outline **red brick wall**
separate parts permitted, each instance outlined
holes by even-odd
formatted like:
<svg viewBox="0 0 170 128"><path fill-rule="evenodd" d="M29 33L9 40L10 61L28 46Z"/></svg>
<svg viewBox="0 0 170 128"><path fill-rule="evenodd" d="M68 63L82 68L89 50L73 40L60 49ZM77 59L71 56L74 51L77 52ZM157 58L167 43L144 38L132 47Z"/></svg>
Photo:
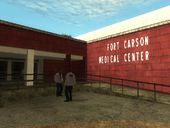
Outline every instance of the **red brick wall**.
<svg viewBox="0 0 170 128"><path fill-rule="evenodd" d="M166 25L165 25L149 29L132 33L106 39L98 41L88 44L87 49L87 73L90 74L109 76L133 80L148 82L153 82L162 84L166 84L170 85L170 25L168 24ZM131 43L134 38L136 41L136 37L139 43L141 38L142 43L148 40L148 44L141 46L136 46L128 48L128 39ZM142 55L144 56L142 58L140 55L137 62L137 54L134 59L133 57L133 62L132 59L132 53L140 52L143 51ZM100 56L110 56L109 60L104 60L100 59L100 64L99 61L99 57L103 58ZM118 61L120 62L114 62L113 55L118 55ZM128 53L130 53L130 59L131 61L128 61ZM113 43L118 44L115 42L119 42L119 45L115 45L115 48ZM149 39L145 41L145 37ZM125 43L124 44L125 39L127 42ZM110 47L109 49L108 47L108 43ZM144 53L147 51L145 55ZM143 58L142 60L140 59ZM111 61L112 58L112 63ZM147 60L144 59L149 59ZM170 88L169 91L170 93Z"/></svg>
<svg viewBox="0 0 170 128"><path fill-rule="evenodd" d="M10 46L14 47L27 48L39 50L51 51L64 53L71 54L81 55L85 56L86 54L86 44L79 41L73 40L68 39L55 36L34 31L24 29L10 26L2 24L0 24L0 45Z"/></svg>
<svg viewBox="0 0 170 128"><path fill-rule="evenodd" d="M70 65L68 63L66 60L45 60L44 63L44 77L48 80L53 81L53 77L56 72L61 71L62 71L63 75L63 79L65 77L66 73L70 71L70 68L71 70L75 75L77 80L79 80L81 78L85 78L85 62L83 61L72 61Z"/></svg>
<svg viewBox="0 0 170 128"><path fill-rule="evenodd" d="M72 61L71 64L72 72L73 70L75 74L77 79L79 79L83 78L83 80L86 76L86 67L85 62L81 61Z"/></svg>
<svg viewBox="0 0 170 128"><path fill-rule="evenodd" d="M86 57L86 50L87 46L86 43L81 41L64 38L40 32L20 28L13 26L0 23L0 45L5 46L15 47L22 48L40 50L54 52L65 53L68 55L72 54L76 55L80 55ZM69 67L68 63L65 61L45 60L44 63L44 74L53 74L60 69L63 69L64 72L67 72ZM77 62L72 62L74 63L73 70L78 76L82 76L83 77L85 73L85 60Z"/></svg>
<svg viewBox="0 0 170 128"><path fill-rule="evenodd" d="M44 69L44 74L45 78L50 79L48 80L53 80L53 77L55 73L61 70L65 73L65 67L64 69L65 65L66 65L64 59L63 61L61 60L45 60L44 62L44 66L43 71Z"/></svg>

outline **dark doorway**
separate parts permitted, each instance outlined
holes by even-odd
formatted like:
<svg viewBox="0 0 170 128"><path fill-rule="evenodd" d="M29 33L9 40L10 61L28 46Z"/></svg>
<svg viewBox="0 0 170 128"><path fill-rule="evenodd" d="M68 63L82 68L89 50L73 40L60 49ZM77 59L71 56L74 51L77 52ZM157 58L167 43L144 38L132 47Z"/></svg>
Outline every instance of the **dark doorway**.
<svg viewBox="0 0 170 128"><path fill-rule="evenodd" d="M0 61L0 81L2 81L7 80L7 61Z"/></svg>
<svg viewBox="0 0 170 128"><path fill-rule="evenodd" d="M12 62L12 80L23 80L24 78L24 62Z"/></svg>
<svg viewBox="0 0 170 128"><path fill-rule="evenodd" d="M38 68L38 64L36 63L34 63L34 79L37 80Z"/></svg>

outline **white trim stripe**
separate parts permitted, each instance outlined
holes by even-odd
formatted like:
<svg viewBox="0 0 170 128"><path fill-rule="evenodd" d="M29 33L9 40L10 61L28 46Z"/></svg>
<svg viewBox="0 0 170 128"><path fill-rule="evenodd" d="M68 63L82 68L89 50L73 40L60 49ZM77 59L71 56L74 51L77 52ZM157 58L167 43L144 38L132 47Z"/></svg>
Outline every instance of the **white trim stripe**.
<svg viewBox="0 0 170 128"><path fill-rule="evenodd" d="M116 35L126 34L129 33L144 29L153 27L158 26L164 24L170 23L170 13L169 15L170 10L170 6L168 6L145 14L129 19L112 25L99 29L95 31L90 32L76 37L78 39L84 40L89 42L87 43L89 43L93 41L100 40L105 38L112 37Z"/></svg>
<svg viewBox="0 0 170 128"><path fill-rule="evenodd" d="M83 60L83 56L75 55L71 55L71 60Z"/></svg>
<svg viewBox="0 0 170 128"><path fill-rule="evenodd" d="M10 47L4 46L0 46L0 52L3 53L17 54L22 55L27 55L27 50L29 49L20 48ZM35 50L35 56L46 57L52 58L56 58L56 59L58 58L61 59L59 58L64 59L66 58L66 54L54 52L49 52L45 51Z"/></svg>
<svg viewBox="0 0 170 128"><path fill-rule="evenodd" d="M63 59L66 58L66 54L58 53L54 52L40 51L36 50L35 52L35 56L46 57L55 58L59 58Z"/></svg>
<svg viewBox="0 0 170 128"><path fill-rule="evenodd" d="M27 53L27 49L20 48L10 47L4 46L0 46L0 52L7 53L18 54L22 54L26 55Z"/></svg>

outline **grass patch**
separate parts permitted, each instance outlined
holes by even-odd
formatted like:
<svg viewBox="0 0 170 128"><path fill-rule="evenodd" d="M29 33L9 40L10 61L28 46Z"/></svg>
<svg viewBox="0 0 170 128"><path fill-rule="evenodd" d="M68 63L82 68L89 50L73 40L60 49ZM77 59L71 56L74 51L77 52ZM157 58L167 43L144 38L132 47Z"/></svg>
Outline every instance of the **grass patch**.
<svg viewBox="0 0 170 128"><path fill-rule="evenodd" d="M44 88L46 89L42 88L40 90L40 95L42 96L46 96L55 95L55 92L56 88L51 88L53 87L49 88Z"/></svg>
<svg viewBox="0 0 170 128"><path fill-rule="evenodd" d="M0 94L0 108L3 108L4 106L4 100L3 102L1 91Z"/></svg>
<svg viewBox="0 0 170 128"><path fill-rule="evenodd" d="M15 103L9 101L4 108L0 109L0 126L6 128L11 126L15 127L22 128L29 126L28 128L59 128L59 126L62 128L81 128L85 127L92 128L102 128L106 127L108 128L112 127L123 128L127 127L128 128L133 128L135 121L142 121L143 123L150 122L162 122L162 124L166 124L170 123L169 118L170 120L170 106L163 104L159 104L142 100L136 100L128 98L121 97L109 95L106 95L108 90L102 87L103 90L98 89L89 87L75 86L73 90L74 90L73 95L73 102L64 102L64 96L60 97L55 97L55 87L52 88L48 87L43 89L39 89L35 88L33 91L30 87L28 90L22 90L22 93L18 90L17 94L14 95L18 98L21 94L25 95L22 101L18 101L14 100ZM122 125L124 123L120 120L132 120L132 123L129 123ZM140 125L136 125L136 127L144 128L147 126L141 127ZM153 125L156 123L151 123L153 127L157 127L157 125ZM27 96L31 94L31 99ZM165 128L169 128L167 124ZM86 90L90 91L92 92L87 92ZM97 93L93 93L94 90ZM46 96L50 94L52 96ZM109 122L111 121L117 121L115 122ZM100 94L104 93L104 95Z"/></svg>
<svg viewBox="0 0 170 128"><path fill-rule="evenodd" d="M39 126L33 128L169 128L169 124L160 123L158 122L154 123L150 122L137 121L131 120L120 120L106 121L102 121L98 120L100 121L96 121L80 122L72 122L64 123L53 125L41 126L43 127Z"/></svg>
<svg viewBox="0 0 170 128"><path fill-rule="evenodd" d="M15 90L9 90L1 92L0 105L2 100L2 99L6 101L12 102L16 102L22 100L29 99L27 100L34 98L34 97L43 96L47 96L54 95L55 93L55 87L50 87L40 88L36 88L32 87L30 88L26 88Z"/></svg>
<svg viewBox="0 0 170 128"><path fill-rule="evenodd" d="M156 101L155 101L154 96L154 92L146 90L144 90L140 89L139 92L139 96L137 96L137 90L133 88L128 87L124 87L123 90L123 95L122 92L122 87L120 86L112 85L112 90L110 89L110 85L108 84L101 84L101 86L99 86L99 85L95 83L96 84L86 84L82 85L82 90L88 92L94 92L96 93L110 95L119 96L123 97L122 96L126 98L136 99L145 100L149 101L161 103L170 104L170 98L168 94L164 94L158 93L156 95Z"/></svg>

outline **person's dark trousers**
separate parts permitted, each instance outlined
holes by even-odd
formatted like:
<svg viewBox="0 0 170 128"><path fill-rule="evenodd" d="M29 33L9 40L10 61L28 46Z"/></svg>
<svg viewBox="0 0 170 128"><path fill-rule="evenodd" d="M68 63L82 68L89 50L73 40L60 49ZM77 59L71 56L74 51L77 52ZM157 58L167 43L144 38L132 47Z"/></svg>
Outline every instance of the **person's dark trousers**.
<svg viewBox="0 0 170 128"><path fill-rule="evenodd" d="M65 86L65 91L66 101L72 101L72 92L73 86Z"/></svg>
<svg viewBox="0 0 170 128"><path fill-rule="evenodd" d="M57 83L56 86L56 96L61 96L62 94L62 92L63 88L62 83Z"/></svg>

